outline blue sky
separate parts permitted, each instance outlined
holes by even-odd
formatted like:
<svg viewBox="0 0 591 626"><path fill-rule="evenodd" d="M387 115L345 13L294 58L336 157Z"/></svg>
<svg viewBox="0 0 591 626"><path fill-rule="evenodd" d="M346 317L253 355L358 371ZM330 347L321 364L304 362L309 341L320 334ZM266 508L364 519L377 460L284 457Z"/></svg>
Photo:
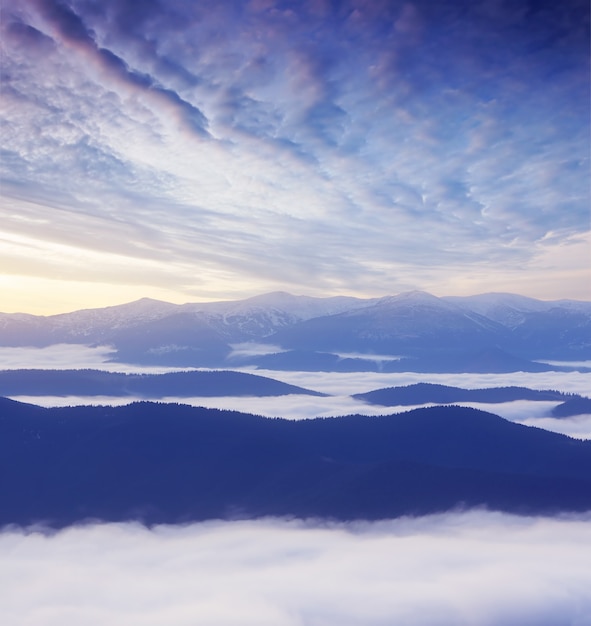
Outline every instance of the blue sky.
<svg viewBox="0 0 591 626"><path fill-rule="evenodd" d="M589 178L589 2L504 1L270 0L235 1L129 0L2 0L2 132L0 231L0 310L46 313L113 304L147 296L178 302L244 297L278 289L304 294L377 296L418 288L440 295L511 291L545 299L588 298L591 258Z"/></svg>

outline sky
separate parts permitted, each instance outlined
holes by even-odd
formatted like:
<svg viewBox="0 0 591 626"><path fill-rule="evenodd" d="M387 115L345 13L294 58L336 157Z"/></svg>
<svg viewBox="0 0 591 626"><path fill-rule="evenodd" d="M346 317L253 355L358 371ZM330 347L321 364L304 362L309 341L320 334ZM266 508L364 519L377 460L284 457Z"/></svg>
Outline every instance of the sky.
<svg viewBox="0 0 591 626"><path fill-rule="evenodd" d="M3 591L0 619L4 624L42 624L46 626L160 626L164 624L226 626L388 626L395 622L409 626L504 626L511 623L526 626L587 625L591 619L591 526L589 514L554 518L522 517L477 510L414 518L401 518L384 522L340 524L310 520L267 519L255 521L211 522L182 526L156 526L149 529L135 524L90 524L51 534L40 528L7 528L0 532L0 580Z"/></svg>
<svg viewBox="0 0 591 626"><path fill-rule="evenodd" d="M493 291L515 292L543 299L589 299L588 281L591 275L590 153L589 5L587 0L414 0L20 0L1 0L0 311L46 314L122 303L146 296L176 302L235 299L275 290L311 295L381 296L419 288L438 295L463 295Z"/></svg>

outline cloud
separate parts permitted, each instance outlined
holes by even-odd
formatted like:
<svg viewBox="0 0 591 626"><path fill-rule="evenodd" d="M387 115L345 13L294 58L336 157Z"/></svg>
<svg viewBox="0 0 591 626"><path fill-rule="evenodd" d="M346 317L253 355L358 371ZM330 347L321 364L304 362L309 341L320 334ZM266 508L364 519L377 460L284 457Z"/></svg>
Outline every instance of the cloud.
<svg viewBox="0 0 591 626"><path fill-rule="evenodd" d="M109 371L129 373L138 372L164 373L170 371L182 371L187 368L176 368L153 366L136 366L109 362L109 358L114 354L113 348L106 346L87 346L79 344L54 344L43 348L23 347L0 347L0 355L1 369L7 370L22 369L98 369Z"/></svg>
<svg viewBox="0 0 591 626"><path fill-rule="evenodd" d="M368 404L354 399L349 396L331 396L323 398L301 394L295 394L272 398L251 396L229 397L184 397L170 396L159 398L159 402L179 403L199 407L244 412L271 418L278 417L290 420L299 420L320 417L327 418L353 414L370 416L402 413L420 407L434 406L434 404L411 405L387 407ZM580 439L591 439L591 416L583 415L566 418L554 418L550 416L551 409L559 403L555 402L517 401L506 403L491 404L479 403L452 403L458 406L468 406L498 415L509 421L542 429ZM22 402L47 407L90 406L121 406L136 401L144 401L145 397L83 396L34 396L20 395L9 398Z"/></svg>
<svg viewBox="0 0 591 626"><path fill-rule="evenodd" d="M591 360L564 361L542 360L537 360L537 362L544 363L552 365L564 366L579 367L591 368Z"/></svg>
<svg viewBox="0 0 591 626"><path fill-rule="evenodd" d="M361 393L384 387L401 386L422 382L454 386L471 389L508 386L521 386L541 390L551 389L587 395L590 387L591 374L578 372L544 372L538 373L518 372L493 374L463 373L458 374L401 372L397 373L362 372L343 373L337 372L293 372L257 369L253 371L261 375L272 377L287 383L334 395L345 395Z"/></svg>
<svg viewBox="0 0 591 626"><path fill-rule="evenodd" d="M186 526L157 526L149 529L133 524L86 525L47 535L34 529L6 529L0 536L0 578L5 593L0 614L3 623L115 625L188 624L280 626L310 625L379 626L395 623L416 625L529 624L586 624L591 618L591 576L589 569L591 526L589 516L548 518L522 518L479 510L418 518L405 518L375 523L335 524L324 522L271 519L256 521L211 522Z"/></svg>
<svg viewBox="0 0 591 626"><path fill-rule="evenodd" d="M591 374L578 372L560 372L493 374L438 374L404 373L386 374L371 372L339 373L331 372L286 372L270 370L239 369L331 395L320 397L297 394L278 397L166 397L159 400L212 408L233 410L266 416L297 420L319 417L335 417L352 414L369 415L385 415L407 411L416 407L408 406L383 407L353 399L351 395L391 386L402 386L420 382L427 382L467 388L480 388L510 386L514 385L543 390L552 389L586 396L591 385ZM0 360L4 369L23 369L34 368L49 369L92 368L115 372L136 373L162 373L187 369L180 368L134 365L108 362L112 352L108 346L90 347L68 344L39 348L0 348ZM470 406L491 412L512 421L583 439L591 439L591 420L586 415L567 418L551 418L551 410L559 402L529 401L515 401L504 403L457 403L463 406ZM124 405L143 398L91 396L10 396L15 400L43 406L112 405ZM250 354L260 346L249 344L236 344L237 353L244 349Z"/></svg>
<svg viewBox="0 0 591 626"><path fill-rule="evenodd" d="M471 373L460 373L456 374L403 372L393 373L367 372L321 372L269 370L254 368L237 368L237 371L245 371L334 396L347 397L353 394L362 393L385 387L403 386L421 382L439 384L471 389L511 386L519 386L540 390L554 389L567 393L587 395L591 384L591 374L584 372L541 372L537 373L519 372L491 374ZM131 373L135 372L180 371L188 368L168 368L108 362L113 350L108 346L89 347L77 344L55 344L44 348L26 347L0 347L0 357L3 369L24 369L31 368L50 369L93 368L107 371ZM258 349L258 344L235 344L236 350L247 349L249 354ZM527 402L522 404L506 403L513 406L530 406ZM270 346L259 346L262 351Z"/></svg>
<svg viewBox="0 0 591 626"><path fill-rule="evenodd" d="M397 361L404 357L388 355L371 354L369 355L366 353L358 353L354 352L352 353L335 353L339 358L344 359L359 359L369 361L376 363L387 361Z"/></svg>
<svg viewBox="0 0 591 626"><path fill-rule="evenodd" d="M190 130L202 137L208 136L205 130L206 119L196 107L183 99L173 90L163 87L150 75L133 70L123 59L109 50L98 45L93 31L87 28L81 16L59 0L33 0L31 3L36 9L51 33L62 45L76 53L88 64L99 72L101 76L134 94L138 94L162 108L185 124L185 130Z"/></svg>
<svg viewBox="0 0 591 626"><path fill-rule="evenodd" d="M515 267L541 275L534 262L552 248L560 258L566 243L588 231L588 48L585 31L586 3L544 4L536 9L491 2L460 8L451 3L346 2L334 3L105 2L29 0L5 11L2 59L5 135L2 229L7 240L26 235L34 252L10 248L3 260L16 274L64 280L144 285L147 292L168 285L179 295L226 296L282 287L319 293L344 291L366 295L449 284L456 289L463 279L487 284L512 275ZM90 263L75 262L88 249L94 257ZM570 289L581 289L582 276L577 275ZM54 254L57 246L67 247L72 254ZM539 296L546 289L541 281L534 283Z"/></svg>
<svg viewBox="0 0 591 626"><path fill-rule="evenodd" d="M14 347L0 347L0 360L2 364L2 369L8 370L17 369L53 369L84 368L93 367L98 364L103 364L113 353L113 349L107 346L91 347L78 344L55 344L50 346L42 348Z"/></svg>
<svg viewBox="0 0 591 626"><path fill-rule="evenodd" d="M253 342L243 342L245 343L231 344L232 351L229 356L230 359L236 358L267 355L270 354L275 354L286 351L280 347L268 344L264 344Z"/></svg>
<svg viewBox="0 0 591 626"><path fill-rule="evenodd" d="M535 373L523 372L501 373L428 373L406 372L389 373L373 372L321 372L269 370L245 367L238 370L269 377L290 384L337 396L344 396L371 391L383 387L402 386L422 382L446 385L472 389L509 386L519 386L541 390L553 389L568 393L587 395L590 387L591 374L587 372L556 372L552 371ZM42 348L28 347L0 347L0 358L4 369L25 369L29 368L52 369L89 368L118 372L178 371L191 368L169 368L110 362L113 350L108 346L91 347L78 344L56 344ZM268 344L260 345L251 343L235 344L235 350L247 350L247 354L261 354L257 350L276 349Z"/></svg>
<svg viewBox="0 0 591 626"><path fill-rule="evenodd" d="M567 435L574 438L581 439L591 439L591 415L586 414L565 418L539 417L538 416L530 417L521 417L511 421L517 421L527 426L532 426Z"/></svg>

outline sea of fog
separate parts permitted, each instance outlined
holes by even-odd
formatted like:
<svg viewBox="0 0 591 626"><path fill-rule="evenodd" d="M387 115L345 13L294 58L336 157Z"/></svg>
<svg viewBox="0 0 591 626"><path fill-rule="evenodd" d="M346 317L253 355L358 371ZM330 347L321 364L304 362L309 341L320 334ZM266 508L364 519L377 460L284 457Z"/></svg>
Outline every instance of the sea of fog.
<svg viewBox="0 0 591 626"><path fill-rule="evenodd" d="M591 514L544 517L522 517L481 510L468 510L415 518L408 517L381 522L334 523L316 520L265 519L253 521L216 521L179 526L144 527L134 523L110 524L91 523L53 532L41 527L0 529L0 623L23 626L160 626L164 624L223 626L420 626L524 626L591 626ZM354 400L349 395L382 387L428 382L471 388L517 385L538 389L555 389L587 395L591 387L591 375L582 373L442 374L403 374L252 371L281 381L332 394L324 399L300 394L269 398L165 398L195 405L238 410L293 419L360 413L370 415L408 410L413 407L377 407ZM0 368L87 368L131 372L165 372L174 368L146 368L108 363L109 349L57 346L44 349L0 349ZM509 419L591 439L591 415L559 420L548 417L556 402L519 402L474 405ZM45 406L84 404L126 404L131 398L93 397L20 397Z"/></svg>
<svg viewBox="0 0 591 626"><path fill-rule="evenodd" d="M397 413L415 408L410 406L384 407L369 404L353 399L350 395L390 386L401 386L421 382L427 382L467 388L481 388L511 386L521 386L539 390L550 389L588 395L591 389L591 373L573 372L549 372L535 373L519 372L503 374L447 374L356 372L350 373L285 371L245 369L242 370L331 395L324 397L297 394L275 397L165 397L158 400L168 402L178 402L195 406L242 411L270 417L283 417L287 419L304 419L318 417L331 417L349 414L374 415ZM66 369L91 368L114 372L139 373L163 373L187 368L149 367L108 362L112 351L105 347L90 348L83 346L65 344L41 348L0 348L0 368L5 369L36 368L45 369ZM583 439L591 439L591 414L557 419L551 417L551 411L559 402L514 401L506 403L494 404L460 403L494 413L512 421ZM143 398L102 396L12 396L16 400L45 406L106 405L122 405Z"/></svg>
<svg viewBox="0 0 591 626"><path fill-rule="evenodd" d="M407 626L582 626L591 624L591 515L548 517L522 517L476 510L415 518L405 518L373 523L330 523L311 520L265 519L256 521L210 522L179 526L156 526L148 529L137 524L89 524L50 534L42 529L9 528L0 533L0 583L3 599L0 605L0 623L23 626L196 626L391 626L398 623Z"/></svg>

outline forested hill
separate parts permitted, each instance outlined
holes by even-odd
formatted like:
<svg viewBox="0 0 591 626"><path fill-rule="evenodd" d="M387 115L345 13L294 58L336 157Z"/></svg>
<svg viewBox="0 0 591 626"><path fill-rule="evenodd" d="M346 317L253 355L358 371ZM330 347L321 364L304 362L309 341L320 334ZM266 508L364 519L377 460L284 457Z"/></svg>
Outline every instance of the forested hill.
<svg viewBox="0 0 591 626"><path fill-rule="evenodd" d="M342 519L375 519L431 513L457 507L480 506L520 513L546 513L591 509L591 443L510 422L489 413L461 407L433 407L390 416L369 417L361 416L293 421L172 404L136 403L122 407L85 407L45 409L0 399L0 524L44 522L57 527L88 519L175 523L193 520L280 515Z"/></svg>
<svg viewBox="0 0 591 626"><path fill-rule="evenodd" d="M135 374L115 373L89 369L73 370L52 370L25 369L0 371L0 396L41 396L45 395L58 396L94 396L99 395L124 397L128 396L154 399L169 396L185 397L240 396L277 396L291 394L303 394L320 396L324 394L285 383L266 377L237 371L186 371L161 374Z"/></svg>
<svg viewBox="0 0 591 626"><path fill-rule="evenodd" d="M431 383L418 383L406 386L391 387L374 390L366 393L357 394L352 397L371 403L386 406L396 406L415 405L431 403L440 404L458 402L501 403L519 400L542 401L558 401L563 402L576 397L580 397L554 390L533 390L528 388L516 386L474 389L467 389Z"/></svg>

